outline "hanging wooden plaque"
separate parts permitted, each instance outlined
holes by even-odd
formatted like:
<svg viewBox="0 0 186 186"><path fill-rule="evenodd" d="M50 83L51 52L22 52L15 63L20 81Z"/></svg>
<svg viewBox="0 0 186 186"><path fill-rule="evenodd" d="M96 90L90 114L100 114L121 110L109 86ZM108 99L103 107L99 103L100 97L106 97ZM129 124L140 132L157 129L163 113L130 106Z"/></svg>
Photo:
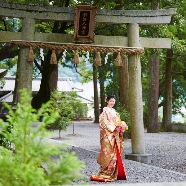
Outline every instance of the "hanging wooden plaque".
<svg viewBox="0 0 186 186"><path fill-rule="evenodd" d="M96 20L97 6L79 5L78 4L75 8L74 28L74 31L73 42L78 43L92 43L94 42L94 38L95 34L94 31L96 24Z"/></svg>

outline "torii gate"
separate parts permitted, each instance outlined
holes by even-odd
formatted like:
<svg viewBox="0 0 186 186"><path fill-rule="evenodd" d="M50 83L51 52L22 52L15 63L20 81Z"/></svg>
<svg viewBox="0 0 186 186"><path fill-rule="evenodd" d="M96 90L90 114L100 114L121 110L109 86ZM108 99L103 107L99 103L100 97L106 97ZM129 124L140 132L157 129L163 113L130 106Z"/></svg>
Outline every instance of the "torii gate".
<svg viewBox="0 0 186 186"><path fill-rule="evenodd" d="M94 44L92 46L96 45L128 47L139 48L137 47L152 48L164 48L166 49L171 48L171 40L167 38L149 38L139 37L139 25L141 24L145 25L166 24L170 23L171 16L176 13L176 9L158 10L101 10L99 9L97 13L96 20L97 23L122 24L128 24L128 37L120 36L104 36L96 35ZM35 33L35 20L42 20L74 22L74 8L60 7L56 7L54 8L49 6L45 7L27 5L11 4L0 1L0 16L5 17L18 18L23 19L22 24L22 32L8 32L0 31L0 42L4 43L9 42L12 40L18 40L35 41L46 42L71 43L73 35L68 35L53 33ZM132 136L131 140L132 150L131 154L126 155L126 158L140 162L147 163L151 161L151 155L145 152L143 117L142 95L141 76L141 71L140 56L134 53L129 56L129 82L130 110L131 124L132 128L131 132ZM22 47L20 50L19 61L20 59L19 76L19 89L25 88L30 92L32 89L32 64L27 61L29 49L28 47Z"/></svg>

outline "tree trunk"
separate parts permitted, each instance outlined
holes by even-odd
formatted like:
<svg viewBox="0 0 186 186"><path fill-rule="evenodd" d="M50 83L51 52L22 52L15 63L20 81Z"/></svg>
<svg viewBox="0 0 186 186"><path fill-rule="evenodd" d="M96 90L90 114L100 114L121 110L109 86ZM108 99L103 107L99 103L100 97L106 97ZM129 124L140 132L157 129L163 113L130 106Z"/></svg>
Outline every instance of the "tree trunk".
<svg viewBox="0 0 186 186"><path fill-rule="evenodd" d="M150 133L157 133L159 132L158 119L158 107L159 89L159 57L154 55L151 55L150 60L150 74L149 91L148 109L148 115L147 132Z"/></svg>
<svg viewBox="0 0 186 186"><path fill-rule="evenodd" d="M59 130L59 137L61 140L61 130Z"/></svg>
<svg viewBox="0 0 186 186"><path fill-rule="evenodd" d="M18 53L18 55L17 69L16 73L15 84L13 95L13 106L16 106L18 99L18 87L19 73L18 71L19 67L18 67L20 64L20 58Z"/></svg>
<svg viewBox="0 0 186 186"><path fill-rule="evenodd" d="M151 8L152 10L156 10L159 9L160 0L152 0L151 3Z"/></svg>
<svg viewBox="0 0 186 186"><path fill-rule="evenodd" d="M49 81L50 91L53 92L55 90L57 90L58 74L58 64L53 64L52 66L52 70Z"/></svg>
<svg viewBox="0 0 186 186"><path fill-rule="evenodd" d="M104 81L102 78L100 81L100 95L101 105L100 112L102 112L104 107L106 106L105 101L105 96L104 85Z"/></svg>
<svg viewBox="0 0 186 186"><path fill-rule="evenodd" d="M41 82L39 91L38 92L32 99L32 102L31 103L33 108L38 109L42 107L40 106L44 103L45 103L50 100L50 97L51 93L49 84L50 76L50 75L52 71L52 66L54 66L50 64L50 61L51 51L49 51L46 58L45 59L44 63L43 64L43 70Z"/></svg>
<svg viewBox="0 0 186 186"><path fill-rule="evenodd" d="M119 99L121 106L123 106L128 112L129 113L130 113L130 109L129 94L129 79L128 62L128 56L127 56L123 54L121 56L122 58L123 66L118 67L119 87ZM124 7L124 1L122 0L117 3L120 3L121 10L122 10L126 9Z"/></svg>
<svg viewBox="0 0 186 186"><path fill-rule="evenodd" d="M50 62L51 52L49 49L49 51L44 62L43 63L43 70L42 77L41 81L40 88L39 92L33 97L32 101L32 105L35 109L39 109L43 103L45 103L50 100L50 98L51 92L57 89L58 71L58 65L54 64L51 65ZM65 22L55 21L54 24L53 28L52 33L65 33L64 31L66 30L67 22ZM55 5L68 7L69 5L69 0L64 1L66 2L55 2ZM57 58L57 60L58 62L59 58Z"/></svg>
<svg viewBox="0 0 186 186"><path fill-rule="evenodd" d="M128 64L128 58L126 56L122 55L123 66L119 66L118 68L119 78L119 95L121 107L122 105L130 114L129 97L129 81Z"/></svg>
<svg viewBox="0 0 186 186"><path fill-rule="evenodd" d="M167 49L166 60L167 58L166 63L165 79L165 83L164 100L165 98L163 109L163 118L162 127L164 131L172 131L172 59L173 53L172 49Z"/></svg>
<svg viewBox="0 0 186 186"><path fill-rule="evenodd" d="M147 132L150 133L155 133L159 132L158 121L158 111L159 85L159 59L155 54L151 54L150 61L150 65L149 63L150 69L150 74L149 87L148 106L148 111L144 113L148 117L144 117L146 120L147 121L143 123L147 126ZM154 10L158 10L159 8L159 0L152 0L151 3L151 9Z"/></svg>
<svg viewBox="0 0 186 186"><path fill-rule="evenodd" d="M94 92L94 117L95 115L94 123L99 123L99 113L100 115L99 106L99 100L98 95L97 80L97 70L95 66L93 64L93 78Z"/></svg>
<svg viewBox="0 0 186 186"><path fill-rule="evenodd" d="M106 71L105 73L106 66L104 62L102 62L102 65L97 69L99 74L100 91L100 105L101 103L100 113L102 112L104 107L106 106L105 97L106 96L105 93L105 88L104 84L106 79Z"/></svg>
<svg viewBox="0 0 186 186"><path fill-rule="evenodd" d="M42 77L39 91L38 92L33 98L31 103L33 108L38 109L40 108L43 103L45 103L50 100L50 98L51 92L57 89L58 73L58 65L56 64L50 64L51 52L51 50L49 50L46 57L45 58L44 62L42 63L43 69L42 73ZM60 25L58 21L57 20L54 24L54 27L52 33L57 33L61 32L65 29L66 23L62 23L60 28ZM59 60L57 57L57 61Z"/></svg>

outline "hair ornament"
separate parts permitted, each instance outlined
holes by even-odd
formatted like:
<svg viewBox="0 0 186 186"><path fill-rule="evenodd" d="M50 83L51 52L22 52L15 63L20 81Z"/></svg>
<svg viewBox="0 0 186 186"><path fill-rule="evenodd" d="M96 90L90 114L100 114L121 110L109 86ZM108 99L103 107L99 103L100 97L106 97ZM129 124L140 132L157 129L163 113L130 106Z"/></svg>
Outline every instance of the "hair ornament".
<svg viewBox="0 0 186 186"><path fill-rule="evenodd" d="M105 98L105 102L107 102L107 95Z"/></svg>

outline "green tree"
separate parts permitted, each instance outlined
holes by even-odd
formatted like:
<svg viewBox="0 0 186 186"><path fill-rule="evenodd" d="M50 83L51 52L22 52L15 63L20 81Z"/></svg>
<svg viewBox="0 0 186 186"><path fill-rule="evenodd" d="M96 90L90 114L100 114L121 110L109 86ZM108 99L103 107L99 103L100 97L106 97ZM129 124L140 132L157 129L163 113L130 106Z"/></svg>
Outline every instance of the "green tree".
<svg viewBox="0 0 186 186"><path fill-rule="evenodd" d="M185 55L183 54L185 49L185 20L184 13L183 9L185 1L177 1L175 5L173 1L161 1L160 8L164 8L177 7L177 14L172 17L171 24L167 25L155 26L142 26L141 32L142 36L155 37L168 37L172 39L172 55L167 57L168 52L164 49L155 51L160 60L159 89L159 107L163 106L167 108L167 112L164 112L164 120L165 130L170 130L171 124L170 120L172 119L172 114L180 113L182 107L185 107L185 84L184 80L185 68ZM146 68L148 65L148 61L150 50L145 49L146 54L141 58L143 58L142 63L142 75L144 76L144 80L142 84L143 86L143 101L146 103L148 91L148 69ZM170 107L170 103L172 103L172 110ZM165 87L173 87L170 89ZM170 69L166 71L167 67ZM169 121L168 123L165 121ZM169 98L166 97L169 96Z"/></svg>
<svg viewBox="0 0 186 186"><path fill-rule="evenodd" d="M79 100L77 100L73 103L72 107L73 105L73 109L75 114L74 113L74 118L80 118L87 117L88 107L87 105L83 103Z"/></svg>
<svg viewBox="0 0 186 186"><path fill-rule="evenodd" d="M65 92L61 93L54 91L51 96L51 97L50 101L52 102L51 107L52 105L52 110L54 110L60 114L59 118L54 122L49 125L47 125L47 129L52 130L58 130L59 132L59 138L61 138L61 132L62 130L66 130L67 126L73 123L73 119L75 118L86 117L87 115L87 106L84 104L79 100L76 92L72 92L66 93Z"/></svg>
<svg viewBox="0 0 186 186"><path fill-rule="evenodd" d="M51 96L52 107L53 109L54 110L59 113L60 117L54 122L47 126L47 129L54 130L58 130L59 132L59 138L61 138L61 131L66 129L67 126L72 123L74 116L73 102L75 101L76 93L74 92L68 93L70 94L64 93L59 93L56 91L54 91Z"/></svg>
<svg viewBox="0 0 186 186"><path fill-rule="evenodd" d="M45 127L50 124L54 122L59 117L59 113L54 109L53 111L52 102L48 102L42 106L38 112L31 107L30 103L31 99L27 94L26 90L21 90L22 97L21 102L17 104L17 108L14 112L6 103L6 107L9 109L9 113L7 117L7 123L4 123L0 118L0 127L4 130L0 132L11 144L8 149L3 146L0 146L0 170L1 174L0 181L0 185L15 186L43 185L56 185L71 184L75 179L83 177L83 176L80 172L84 166L83 162L78 159L74 152L70 153L68 149L64 145L60 146L52 144L46 141L46 132ZM35 128L33 127L33 123L38 121L41 115L43 116L42 123ZM7 130L7 126L13 126L10 133ZM55 156L59 158L51 158Z"/></svg>

